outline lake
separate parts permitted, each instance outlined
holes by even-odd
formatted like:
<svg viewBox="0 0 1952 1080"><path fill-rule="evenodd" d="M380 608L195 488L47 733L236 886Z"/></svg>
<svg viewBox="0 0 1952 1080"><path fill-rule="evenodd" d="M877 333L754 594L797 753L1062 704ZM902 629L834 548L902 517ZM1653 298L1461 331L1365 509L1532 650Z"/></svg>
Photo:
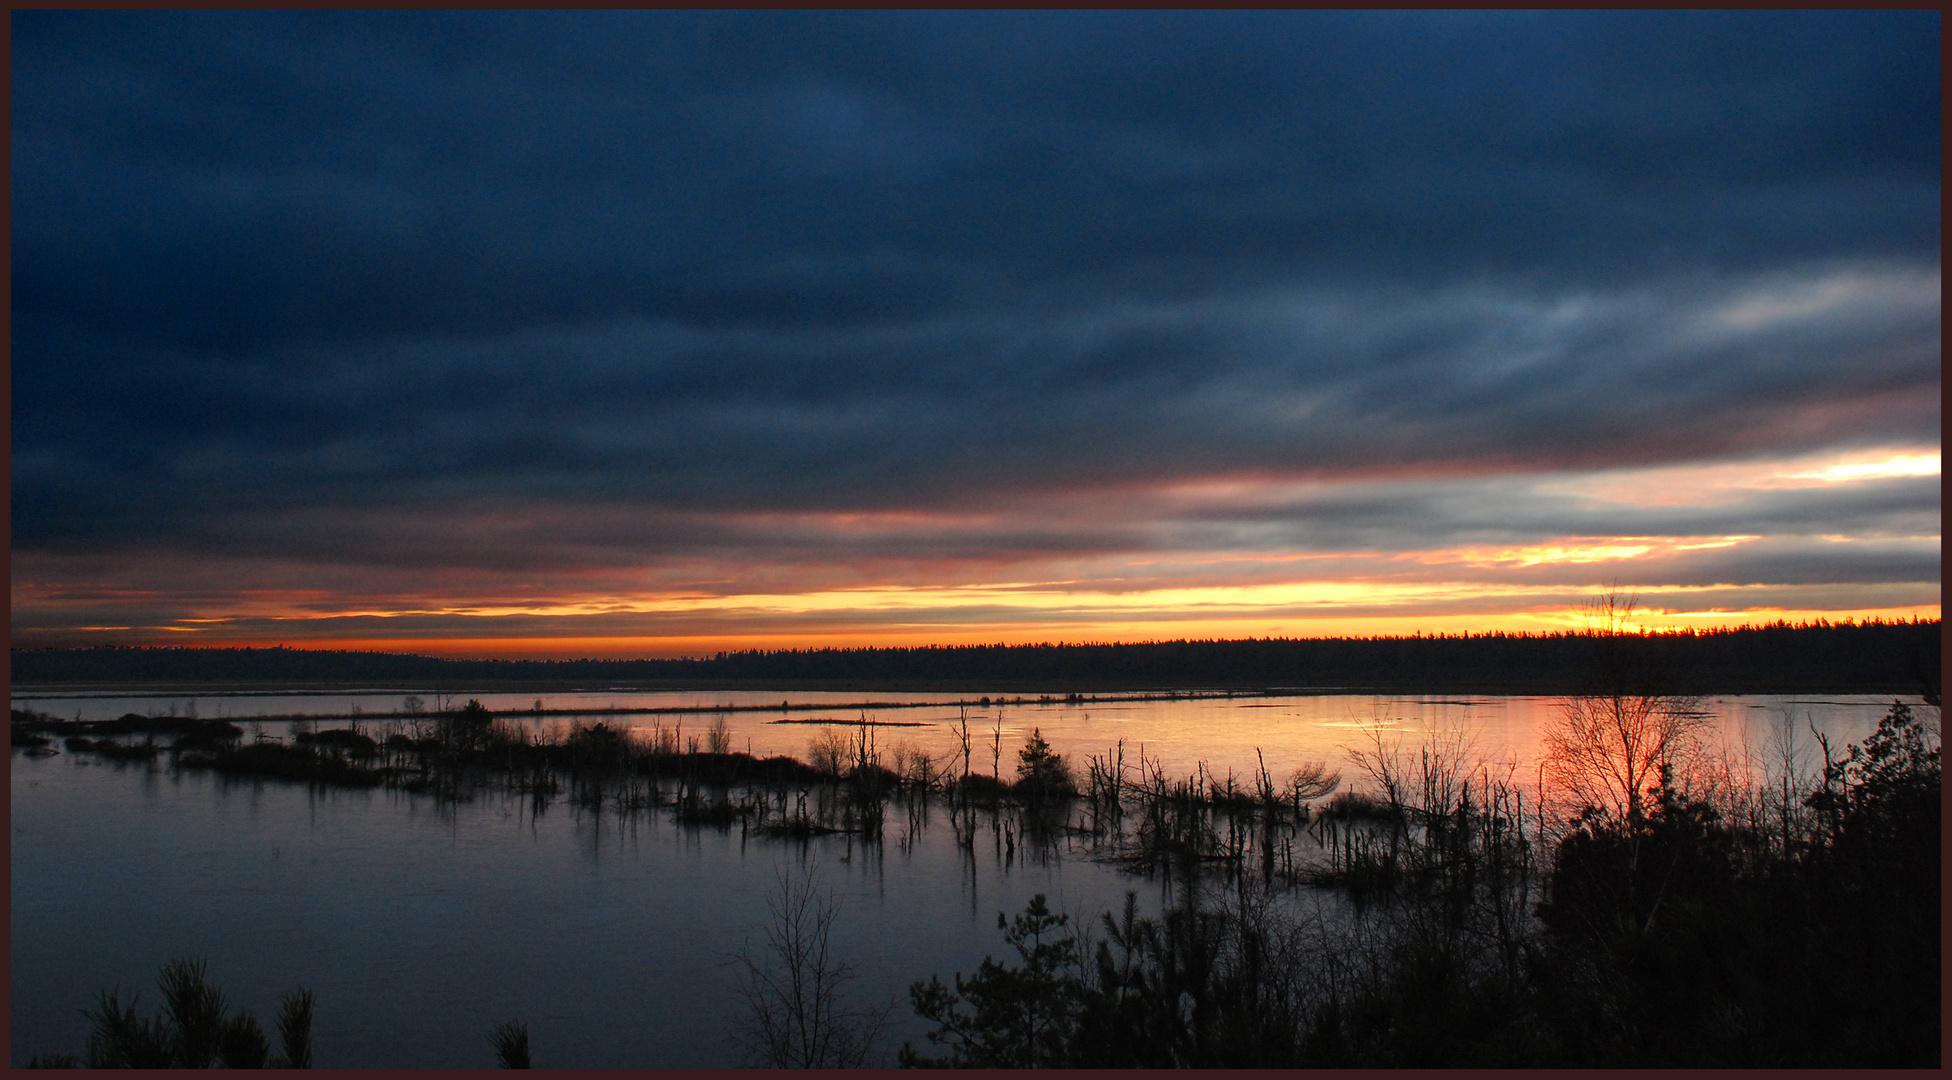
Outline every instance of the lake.
<svg viewBox="0 0 1952 1080"><path fill-rule="evenodd" d="M835 942L857 967L856 999L897 1001L887 1047L924 1040L905 998L910 981L972 970L982 956L1007 950L994 920L1044 892L1058 908L1090 919L1133 889L1156 911L1161 888L1064 843L1041 856L957 847L941 814L917 825L894 813L879 844L840 834L802 841L675 825L667 812L625 816L491 792L447 805L399 791L322 789L66 753L41 759L12 755L12 1065L39 1051L82 1052L97 989L141 990L144 1013L156 1008L156 968L174 955L203 955L232 1002L271 1020L279 993L302 984L318 993L315 1035L319 1067L491 1066L487 1029L509 1018L527 1022L538 1067L736 1066L732 956L764 932L766 896L781 872L812 873L842 901ZM1277 778L1304 761L1327 761L1354 782L1343 751L1379 733L1413 746L1427 731L1465 730L1481 758L1529 773L1552 699L1314 696L972 705L966 709L975 771L1012 770L1016 749L1034 728L1074 762L1124 743L1128 765L1156 759L1169 775L1251 773L1262 760ZM879 746L959 759L962 707L953 695L594 692L542 695L539 716L510 718L537 729L594 722L701 737L719 719L736 749L801 756L827 726L776 720L869 720L906 725L872 728ZM91 720L133 713L215 716L372 714L399 711L408 691L382 688L335 694L81 696L16 690L13 706ZM1872 732L1889 698L1708 698L1703 704L1726 746L1759 748L1781 716L1816 727L1840 746ZM499 712L537 709L535 695L463 694ZM374 734L409 721L363 719ZM266 724L279 737L303 720ZM912 707L860 709L869 699ZM610 712L683 707L686 713Z"/></svg>

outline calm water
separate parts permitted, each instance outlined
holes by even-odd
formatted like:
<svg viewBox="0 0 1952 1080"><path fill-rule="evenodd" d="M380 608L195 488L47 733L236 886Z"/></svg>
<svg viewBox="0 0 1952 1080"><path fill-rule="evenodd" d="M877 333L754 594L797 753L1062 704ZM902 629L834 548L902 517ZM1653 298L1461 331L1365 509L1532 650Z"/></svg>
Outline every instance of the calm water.
<svg viewBox="0 0 1952 1080"><path fill-rule="evenodd" d="M489 794L449 808L404 793L319 791L69 755L32 759L12 755L12 1064L38 1051L82 1051L87 1025L79 1012L103 986L143 990L143 1012L155 1008L154 972L170 956L202 954L232 1001L269 1019L281 991L301 984L316 990L319 1066L490 1066L486 1029L507 1018L527 1021L539 1066L737 1065L730 1018L736 1003L728 958L764 930L764 896L783 868L811 868L844 903L837 934L861 974L857 996L899 1000L889 1046L923 1039L905 1004L909 981L964 970L1005 947L994 921L1041 891L1066 910L1088 916L1115 905L1128 887L1156 909L1160 888L1065 850L1037 862L1009 861L979 841L973 861L957 849L945 821L913 832L898 813L877 847L835 836L806 844L673 826L665 815L601 816L560 803L536 816L524 800ZM1032 705L969 709L976 769L988 772L992 737L999 739L1004 772L1032 727L1073 758L1104 753L1123 738L1129 764L1143 751L1173 773L1252 771L1258 747L1277 779L1303 760L1326 760L1348 772L1342 751L1378 727L1411 745L1430 729L1465 729L1482 757L1528 771L1550 700L1318 697ZM195 709L202 716L393 711L403 692L327 696L52 698L17 693L13 705L88 719ZM1716 698L1707 703L1725 740L1758 746L1778 716L1813 724L1837 742L1861 740L1885 709L1886 698ZM925 708L871 711L872 719L927 725L875 730L884 751L900 743L944 759L959 748L953 698ZM782 713L722 713L737 748L802 756L822 727L773 723ZM778 703L778 693L639 694L546 695L545 709ZM613 725L676 727L702 737L712 715L603 717ZM838 709L868 694L794 695L793 701L833 704L836 711L785 715L858 717ZM533 695L475 695L493 710L533 707ZM566 726L572 716L531 721Z"/></svg>
<svg viewBox="0 0 1952 1080"><path fill-rule="evenodd" d="M1303 761L1343 762L1346 747L1366 744L1375 730L1412 744L1431 730L1462 730L1481 759L1527 767L1534 762L1556 699L1540 697L1309 696L1089 702L966 707L975 771L988 772L996 762L1009 774L1014 751L1035 728L1061 752L1078 760L1109 753L1122 739L1128 764L1136 764L1141 751L1177 776L1204 766L1215 774L1251 775L1260 757L1277 780ZM875 728L877 747L886 753L905 746L943 760L960 754L959 730L964 711L955 695L838 693L589 691L563 694L449 694L449 704L473 698L535 731L566 730L574 723L602 722L646 735L657 726L703 740L714 721L727 725L734 749L806 758L811 743L827 730L848 732L861 716L892 726ZM401 711L408 691L377 689L352 693L94 697L16 692L12 705L84 720L112 719L126 713L236 718L265 715L340 717ZM1874 729L1890 698L1850 695L1818 699L1776 696L1705 698L1717 732L1732 746L1762 744L1773 724L1788 715L1805 735L1811 723L1835 739L1856 740ZM772 706L790 695L793 711L713 712L718 708ZM373 735L404 728L406 721L369 719L362 723ZM697 711L675 714L604 714L610 709L681 708ZM289 735L289 721L267 724L269 734ZM520 716L538 705L552 715L534 719ZM434 695L422 692L428 711L436 707ZM838 721L830 726L805 722L816 718ZM871 707L896 702L920 707Z"/></svg>

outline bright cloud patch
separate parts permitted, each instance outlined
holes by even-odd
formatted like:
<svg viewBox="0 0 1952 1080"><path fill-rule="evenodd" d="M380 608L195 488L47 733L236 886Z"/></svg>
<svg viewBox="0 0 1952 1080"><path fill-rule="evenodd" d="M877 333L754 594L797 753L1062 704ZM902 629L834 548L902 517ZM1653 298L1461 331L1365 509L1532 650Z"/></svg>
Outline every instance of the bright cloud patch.
<svg viewBox="0 0 1952 1080"><path fill-rule="evenodd" d="M1941 475L1941 458L1938 453L1928 454L1902 455L1877 461L1836 464L1814 473L1785 474L1788 479L1812 479L1830 481L1868 480L1888 477Z"/></svg>
<svg viewBox="0 0 1952 1080"><path fill-rule="evenodd" d="M1838 483L1941 475L1939 451L1908 448L1869 452L1810 454L1764 460L1687 464L1648 469L1614 470L1548 480L1548 487L1592 499L1641 506L1722 505L1756 492L1810 487Z"/></svg>

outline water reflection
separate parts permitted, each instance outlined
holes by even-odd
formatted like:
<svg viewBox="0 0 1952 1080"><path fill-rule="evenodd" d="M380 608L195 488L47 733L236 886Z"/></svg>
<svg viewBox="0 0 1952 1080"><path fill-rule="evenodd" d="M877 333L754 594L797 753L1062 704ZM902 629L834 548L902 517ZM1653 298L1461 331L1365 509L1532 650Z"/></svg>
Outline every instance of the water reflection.
<svg viewBox="0 0 1952 1080"><path fill-rule="evenodd" d="M1038 728L1062 754L1080 762L1123 741L1135 754L1139 748L1174 772L1252 773L1259 753L1277 774L1312 760L1337 759L1375 726L1401 730L1409 737L1460 726L1470 730L1485 756L1530 770L1542 754L1542 738L1559 706L1558 698L1329 695L1278 697L1160 695L1144 700L1040 699L1035 695L1003 702L945 694L794 693L784 700L778 691L680 692L589 691L558 694L432 694L377 688L357 692L209 695L92 695L16 692L12 707L37 709L64 718L107 720L132 712L148 716L214 716L239 719L268 715L315 717L314 724L341 726L350 718L377 736L412 731L416 722L403 714L403 702L424 695L425 716L475 697L502 722L522 725L538 737L561 737L576 725L604 724L642 738L669 738L679 749L695 738L704 750L716 723L731 747L762 756L783 754L811 760L827 728L851 729L863 717L880 726L885 753L908 751L940 760L961 757L957 724L966 715L972 737L971 763L993 766ZM1857 741L1872 730L1891 699L1874 695L1848 695L1818 699L1776 695L1710 697L1701 703L1717 743L1762 745L1774 719L1787 714L1838 741ZM266 731L287 740L306 720L268 721Z"/></svg>

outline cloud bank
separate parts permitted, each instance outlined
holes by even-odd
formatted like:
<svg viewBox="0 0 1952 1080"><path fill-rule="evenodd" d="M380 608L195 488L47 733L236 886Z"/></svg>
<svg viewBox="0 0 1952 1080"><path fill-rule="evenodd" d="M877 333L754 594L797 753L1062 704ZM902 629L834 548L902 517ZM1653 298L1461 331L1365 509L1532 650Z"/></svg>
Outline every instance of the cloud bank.
<svg viewBox="0 0 1952 1080"><path fill-rule="evenodd" d="M682 651L701 641L944 635L1181 636L1183 626L1437 628L1562 611L1605 580L1672 594L1666 612L1938 612L1940 67L1937 13L1619 14L310 14L21 12L14 15L13 601L16 642L218 637L616 639L622 652ZM921 609L825 598L908 589ZM1217 608L1183 590L1249 590Z"/></svg>

